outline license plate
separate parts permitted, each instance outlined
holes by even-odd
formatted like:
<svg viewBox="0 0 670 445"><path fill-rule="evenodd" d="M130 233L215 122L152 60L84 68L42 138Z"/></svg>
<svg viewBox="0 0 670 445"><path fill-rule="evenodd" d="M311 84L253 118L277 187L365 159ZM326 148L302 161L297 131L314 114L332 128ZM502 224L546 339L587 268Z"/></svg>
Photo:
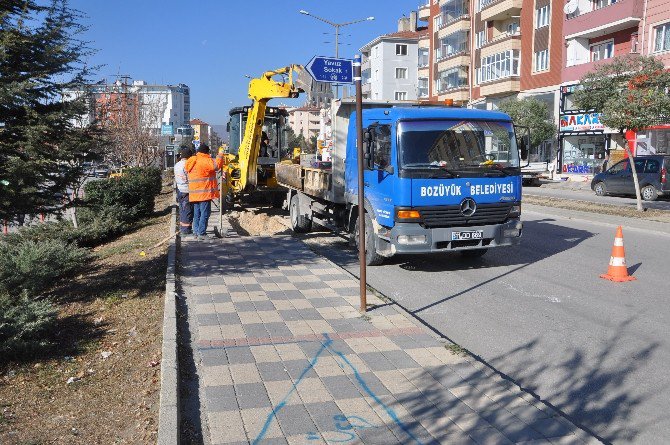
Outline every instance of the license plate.
<svg viewBox="0 0 670 445"><path fill-rule="evenodd" d="M460 231L458 232L452 232L452 241L471 240L479 240L483 238L483 231Z"/></svg>

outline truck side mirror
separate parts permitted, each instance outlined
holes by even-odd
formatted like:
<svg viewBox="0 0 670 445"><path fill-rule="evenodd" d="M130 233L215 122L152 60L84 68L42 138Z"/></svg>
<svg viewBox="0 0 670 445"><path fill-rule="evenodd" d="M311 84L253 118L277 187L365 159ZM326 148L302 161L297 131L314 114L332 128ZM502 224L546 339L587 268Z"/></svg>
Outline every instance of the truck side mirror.
<svg viewBox="0 0 670 445"><path fill-rule="evenodd" d="M518 126L514 125L515 133L517 136L517 142L519 153L520 160L526 160L529 164L529 152L531 144L530 140L530 131L529 127L523 126Z"/></svg>

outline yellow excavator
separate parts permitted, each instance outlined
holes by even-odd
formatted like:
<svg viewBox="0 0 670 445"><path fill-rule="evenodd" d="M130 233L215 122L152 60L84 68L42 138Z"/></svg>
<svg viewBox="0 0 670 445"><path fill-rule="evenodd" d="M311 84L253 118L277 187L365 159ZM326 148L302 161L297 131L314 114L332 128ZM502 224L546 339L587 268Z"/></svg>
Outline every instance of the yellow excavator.
<svg viewBox="0 0 670 445"><path fill-rule="evenodd" d="M230 111L231 119L228 125L230 137L226 181L224 192L228 206L245 195L257 193L270 193L271 200L282 199L285 194L277 184L273 165L285 155L286 147L283 129L286 124L287 114L285 110L266 106L268 101L274 98L297 98L302 91L293 80L304 68L300 65L291 65L263 73L261 77L251 80L249 84L248 95L252 102L252 106L235 108ZM270 147L261 139L266 136L275 144ZM261 144L263 144L265 153L261 153ZM275 80L275 76L281 76L281 80Z"/></svg>

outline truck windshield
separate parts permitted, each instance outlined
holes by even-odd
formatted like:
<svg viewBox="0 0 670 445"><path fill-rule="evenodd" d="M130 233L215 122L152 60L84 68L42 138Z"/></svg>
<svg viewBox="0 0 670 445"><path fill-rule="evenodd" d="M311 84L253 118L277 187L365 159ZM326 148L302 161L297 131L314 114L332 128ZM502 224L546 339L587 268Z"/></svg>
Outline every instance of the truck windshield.
<svg viewBox="0 0 670 445"><path fill-rule="evenodd" d="M469 172L479 174L489 172L497 172L502 175L511 174L520 166L519 155L512 123L497 121L475 121L434 120L430 121L408 121L400 122L398 128L400 169L436 169L448 171L453 175L465 175Z"/></svg>

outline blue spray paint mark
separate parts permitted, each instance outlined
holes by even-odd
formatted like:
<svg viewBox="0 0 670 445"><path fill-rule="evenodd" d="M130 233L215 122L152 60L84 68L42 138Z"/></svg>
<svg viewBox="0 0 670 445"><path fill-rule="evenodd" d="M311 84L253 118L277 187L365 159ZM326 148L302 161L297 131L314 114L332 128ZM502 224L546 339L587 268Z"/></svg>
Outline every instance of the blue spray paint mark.
<svg viewBox="0 0 670 445"><path fill-rule="evenodd" d="M326 336L326 342L321 343L321 347L305 369L302 372L289 391L285 396L277 405L268 416L261 430L252 443L252 444L257 445L264 437L266 435L272 421L280 410L284 407L292 395L297 390L297 386L317 362L320 356L328 347L332 343L332 339Z"/></svg>
<svg viewBox="0 0 670 445"><path fill-rule="evenodd" d="M396 425L410 437L417 444L422 445L422 443L399 418L393 409L382 402L376 394L371 390L362 377L357 369L340 351L330 348L333 341L328 334L324 333L324 341L319 349L308 365L302 372L289 391L268 416L261 430L251 444L257 445L264 438L271 424L272 420L276 418L278 412L285 406L292 395L297 389L297 387L307 374L315 365L318 361L319 357L327 350L339 357L353 372L359 384L370 397L379 405L383 408ZM351 416L337 415L333 417L335 424L335 428L345 437L339 438L333 438L329 437L326 441L340 443L349 442L355 439L356 435L350 431L356 428L363 429L376 427L366 420L358 416ZM315 432L310 432L307 436L307 440L320 440L320 435ZM339 367L344 369L344 365L337 361ZM352 423L351 420L356 420L356 424Z"/></svg>
<svg viewBox="0 0 670 445"><path fill-rule="evenodd" d="M423 444L399 418L393 409L382 402L376 394L372 391L364 380L355 366L339 351L329 348L328 349L338 356L350 367L353 372L356 379L366 393L370 395L376 403L382 407L397 426L403 431L417 444ZM332 341L327 334L324 334L325 337L332 343Z"/></svg>

